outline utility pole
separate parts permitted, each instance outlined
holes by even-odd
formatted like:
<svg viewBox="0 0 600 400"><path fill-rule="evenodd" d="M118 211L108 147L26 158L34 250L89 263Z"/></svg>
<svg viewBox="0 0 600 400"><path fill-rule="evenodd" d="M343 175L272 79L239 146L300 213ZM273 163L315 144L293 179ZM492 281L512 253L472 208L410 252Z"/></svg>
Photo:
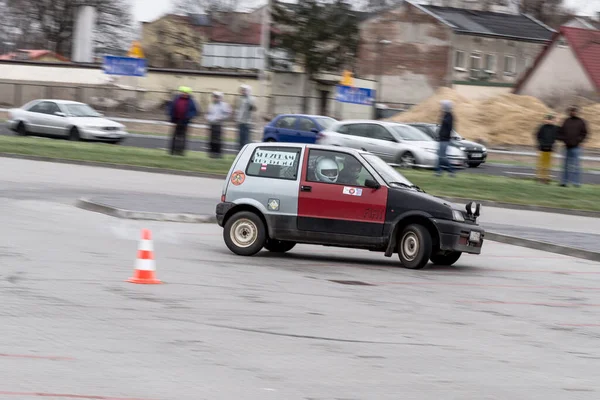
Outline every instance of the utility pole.
<svg viewBox="0 0 600 400"><path fill-rule="evenodd" d="M262 102L263 108L262 112L264 117L266 115L267 111L266 88L267 82L266 72L268 69L269 56L268 55L270 48L270 38L271 16L273 0L268 0L263 10L262 16L261 39L262 61L259 72L259 97Z"/></svg>
<svg viewBox="0 0 600 400"><path fill-rule="evenodd" d="M378 110L377 105L379 100L381 100L382 74L383 76L383 55L382 48L386 45L391 44L391 41L383 39L378 39L376 43L376 61L377 73L376 72L377 80L377 84L373 106L373 119L376 120L378 116Z"/></svg>

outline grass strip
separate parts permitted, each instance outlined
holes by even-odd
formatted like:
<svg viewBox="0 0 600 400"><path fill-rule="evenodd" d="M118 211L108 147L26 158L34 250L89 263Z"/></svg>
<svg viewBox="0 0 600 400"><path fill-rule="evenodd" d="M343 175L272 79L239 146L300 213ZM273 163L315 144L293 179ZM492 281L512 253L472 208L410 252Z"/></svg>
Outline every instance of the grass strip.
<svg viewBox="0 0 600 400"><path fill-rule="evenodd" d="M600 185L584 185L579 188L570 187L564 188L554 183L550 185L539 184L529 179L516 178L459 172L456 177L437 177L430 171L405 170L401 172L411 181L433 195L541 206L594 211L600 211ZM26 137L0 136L0 153L4 153L80 161L89 161L110 164L157 168L181 171L216 174L227 174L234 156L226 156L222 159L215 160L200 152L188 152L185 157L170 156L163 150L149 149L98 143L83 143L61 140Z"/></svg>

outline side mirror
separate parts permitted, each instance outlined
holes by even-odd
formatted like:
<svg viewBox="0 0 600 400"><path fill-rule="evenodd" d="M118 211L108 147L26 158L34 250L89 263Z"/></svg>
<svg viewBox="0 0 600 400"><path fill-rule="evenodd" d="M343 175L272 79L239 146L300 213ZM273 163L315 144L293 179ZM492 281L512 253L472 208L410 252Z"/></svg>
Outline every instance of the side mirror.
<svg viewBox="0 0 600 400"><path fill-rule="evenodd" d="M368 188L374 189L376 190L380 189L381 185L376 181L372 179L367 179L365 182L365 186Z"/></svg>
<svg viewBox="0 0 600 400"><path fill-rule="evenodd" d="M66 117L66 114L62 112L55 112L54 115L61 117Z"/></svg>
<svg viewBox="0 0 600 400"><path fill-rule="evenodd" d="M319 133L319 130L315 128L312 128L311 131L313 133Z"/></svg>

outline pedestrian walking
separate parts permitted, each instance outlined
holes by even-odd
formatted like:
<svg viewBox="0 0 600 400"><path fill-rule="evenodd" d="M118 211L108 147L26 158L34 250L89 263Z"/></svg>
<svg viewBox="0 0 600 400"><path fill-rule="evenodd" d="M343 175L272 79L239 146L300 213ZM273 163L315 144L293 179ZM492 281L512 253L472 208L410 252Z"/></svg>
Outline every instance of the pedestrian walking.
<svg viewBox="0 0 600 400"><path fill-rule="evenodd" d="M553 149L557 136L559 127L554 122L554 114L547 114L545 122L538 130L536 136L536 140L538 144L539 155L538 156L537 177L538 181L548 184L550 183L550 173Z"/></svg>
<svg viewBox="0 0 600 400"><path fill-rule="evenodd" d="M446 169L451 176L454 176L454 170L447 156L447 152L454 127L454 116L452 112L452 102L449 100L444 100L441 102L442 116L438 135L439 139L438 160L436 168L436 175L441 176L442 172L442 169Z"/></svg>
<svg viewBox="0 0 600 400"><path fill-rule="evenodd" d="M223 94L220 92L213 92L212 97L212 104L209 106L206 118L210 126L210 130L211 134L210 139L210 156L213 158L221 158L222 128L222 124L231 116L231 108L227 103L223 101Z"/></svg>
<svg viewBox="0 0 600 400"><path fill-rule="evenodd" d="M169 107L169 114L171 123L175 124L172 135L170 146L170 155L176 155L183 156L187 145L187 131L190 121L199 114L199 108L191 95L192 91L190 88L183 86L179 88L179 92L174 98Z"/></svg>
<svg viewBox="0 0 600 400"><path fill-rule="evenodd" d="M240 95L236 118L237 118L239 133L239 148L240 150L249 142L253 111L256 111L256 104L254 99L251 94L251 88L247 85L241 85L240 90Z"/></svg>
<svg viewBox="0 0 600 400"><path fill-rule="evenodd" d="M588 134L588 130L586 122L579 116L579 110L577 106L573 106L569 108L569 117L563 123L558 134L558 139L565 143L565 152L563 172L560 186L566 187L570 183L577 187L581 184L580 171L581 145L585 140Z"/></svg>

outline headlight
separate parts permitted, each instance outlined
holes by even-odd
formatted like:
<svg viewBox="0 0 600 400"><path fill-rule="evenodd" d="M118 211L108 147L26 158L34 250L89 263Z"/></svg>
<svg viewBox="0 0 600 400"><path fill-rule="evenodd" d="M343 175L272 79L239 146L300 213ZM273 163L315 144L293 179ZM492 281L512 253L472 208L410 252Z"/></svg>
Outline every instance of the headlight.
<svg viewBox="0 0 600 400"><path fill-rule="evenodd" d="M487 148L485 147L483 147L482 150L482 152L485 152L483 153L487 152Z"/></svg>
<svg viewBox="0 0 600 400"><path fill-rule="evenodd" d="M465 221L463 213L459 210L453 210L453 219L456 221L460 222L464 222Z"/></svg>
<svg viewBox="0 0 600 400"><path fill-rule="evenodd" d="M458 148L462 151L465 151L466 149L466 147L462 146Z"/></svg>

